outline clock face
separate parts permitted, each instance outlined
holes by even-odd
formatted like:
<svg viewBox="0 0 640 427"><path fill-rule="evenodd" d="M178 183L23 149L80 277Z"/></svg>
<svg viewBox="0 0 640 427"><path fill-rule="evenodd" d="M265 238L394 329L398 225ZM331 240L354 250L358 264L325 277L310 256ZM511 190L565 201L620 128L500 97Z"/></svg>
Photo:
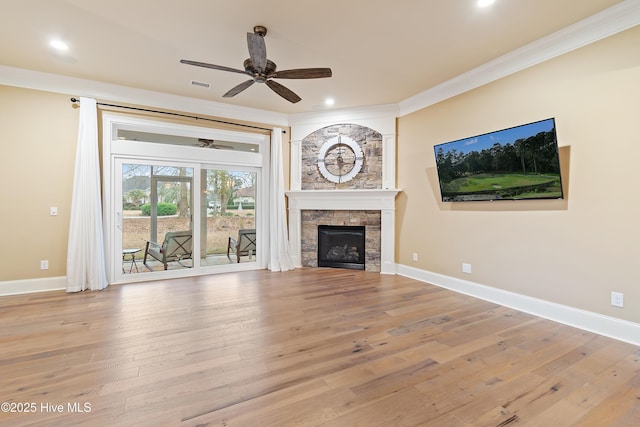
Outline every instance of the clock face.
<svg viewBox="0 0 640 427"><path fill-rule="evenodd" d="M326 141L321 148L318 158L318 166L321 173L327 180L336 183L341 183L346 182L354 178L359 172L363 163L363 154L359 144L348 136L339 135Z"/></svg>

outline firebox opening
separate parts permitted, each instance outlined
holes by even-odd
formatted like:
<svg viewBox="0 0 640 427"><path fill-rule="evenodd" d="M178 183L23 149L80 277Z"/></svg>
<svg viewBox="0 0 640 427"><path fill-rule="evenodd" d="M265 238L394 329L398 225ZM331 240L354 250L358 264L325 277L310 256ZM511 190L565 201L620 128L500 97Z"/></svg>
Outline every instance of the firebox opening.
<svg viewBox="0 0 640 427"><path fill-rule="evenodd" d="M344 268L358 270L365 270L365 226L346 226L318 225L318 267L327 267Z"/></svg>

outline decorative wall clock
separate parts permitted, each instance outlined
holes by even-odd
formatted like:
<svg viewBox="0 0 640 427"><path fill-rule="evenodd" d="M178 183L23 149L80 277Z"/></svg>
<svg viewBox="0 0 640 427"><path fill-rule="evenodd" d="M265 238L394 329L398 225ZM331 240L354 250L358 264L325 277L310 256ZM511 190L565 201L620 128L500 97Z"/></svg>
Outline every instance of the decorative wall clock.
<svg viewBox="0 0 640 427"><path fill-rule="evenodd" d="M336 183L343 183L349 181L355 177L362 168L364 157L361 147L356 141L349 137L344 135L339 135L326 141L320 149L317 162L320 171L323 177L329 181Z"/></svg>

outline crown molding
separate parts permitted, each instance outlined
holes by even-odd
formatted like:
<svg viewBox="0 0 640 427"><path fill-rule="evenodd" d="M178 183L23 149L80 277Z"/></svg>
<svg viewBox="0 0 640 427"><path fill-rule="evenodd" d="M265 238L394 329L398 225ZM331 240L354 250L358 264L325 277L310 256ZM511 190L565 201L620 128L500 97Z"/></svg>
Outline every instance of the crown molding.
<svg viewBox="0 0 640 427"><path fill-rule="evenodd" d="M619 4L513 51L434 87L404 100L399 103L399 117L403 116L515 73L618 33L640 24L640 0L625 0Z"/></svg>
<svg viewBox="0 0 640 427"><path fill-rule="evenodd" d="M88 97L103 101L126 103L180 111L197 114L252 122L265 123L276 126L288 126L288 116L285 114L193 98L163 93L83 79L0 65L0 84L57 93L67 94L76 97Z"/></svg>

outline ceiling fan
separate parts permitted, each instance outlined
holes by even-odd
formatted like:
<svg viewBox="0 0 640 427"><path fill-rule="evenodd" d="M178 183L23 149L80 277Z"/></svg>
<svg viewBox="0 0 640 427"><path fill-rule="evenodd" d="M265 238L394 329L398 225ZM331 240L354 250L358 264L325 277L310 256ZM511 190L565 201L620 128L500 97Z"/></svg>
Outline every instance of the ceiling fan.
<svg viewBox="0 0 640 427"><path fill-rule="evenodd" d="M266 27L262 26L254 26L254 33L247 33L248 48L250 57L243 62L244 70L206 63L182 59L180 62L184 64L249 75L250 79L234 87L224 94L223 97L233 97L246 89L255 83L264 83L275 92L282 97L292 103L300 102L301 98L291 90L279 83L273 80L277 78L286 79L303 79L324 78L333 76L331 68L315 68L293 69L277 71L275 63L267 59L266 48L264 38L267 33Z"/></svg>
<svg viewBox="0 0 640 427"><path fill-rule="evenodd" d="M204 148L210 148L224 150L234 150L234 147L232 145L228 145L222 144L218 141L212 140L213 139L198 138L198 146Z"/></svg>

